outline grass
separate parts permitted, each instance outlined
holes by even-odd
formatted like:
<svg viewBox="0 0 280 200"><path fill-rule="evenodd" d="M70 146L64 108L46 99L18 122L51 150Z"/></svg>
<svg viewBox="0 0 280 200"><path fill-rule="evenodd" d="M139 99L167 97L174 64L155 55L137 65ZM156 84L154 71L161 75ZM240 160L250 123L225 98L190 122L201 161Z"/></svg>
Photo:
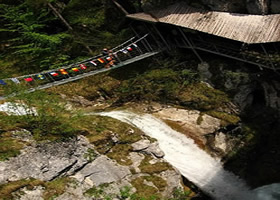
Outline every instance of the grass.
<svg viewBox="0 0 280 200"><path fill-rule="evenodd" d="M73 182L73 180L67 177L62 177L49 182L44 183L45 190L43 194L43 199L46 200L51 200L60 195L64 193L66 188L69 183Z"/></svg>
<svg viewBox="0 0 280 200"><path fill-rule="evenodd" d="M119 164L124 165L128 165L128 166L133 164L130 158L129 157L129 153L132 152L132 148L131 145L127 144L119 144L111 148L111 151L106 155L110 158L116 160Z"/></svg>
<svg viewBox="0 0 280 200"><path fill-rule="evenodd" d="M43 197L44 200L51 200L56 197L64 193L67 185L68 184L74 181L73 180L67 177L62 177L64 178L59 178L49 182L45 182L40 180L34 179L24 179L7 183L5 184L0 185L0 199L3 200L9 200L14 199L12 194L20 189L25 187L29 190L31 190L36 186L43 186L45 189L42 197Z"/></svg>
<svg viewBox="0 0 280 200"><path fill-rule="evenodd" d="M4 161L10 158L10 157L14 157L20 154L20 150L24 147L24 143L18 140L19 139L12 138L10 133L7 132L5 133L0 134L0 161Z"/></svg>
<svg viewBox="0 0 280 200"><path fill-rule="evenodd" d="M145 157L141 162L139 166L139 170L140 169L142 173L146 173L150 174L159 173L163 171L165 171L169 169L174 169L166 162L158 162L154 164L150 164L152 163L148 162L152 160L152 156L146 155L145 156Z"/></svg>
<svg viewBox="0 0 280 200"><path fill-rule="evenodd" d="M32 189L36 186L44 184L43 183L42 181L34 179L23 179L25 180L21 180L12 182L6 184L0 185L0 195L1 199L5 200L9 200L13 199L12 193L15 192L24 187L27 187L28 189Z"/></svg>
<svg viewBox="0 0 280 200"><path fill-rule="evenodd" d="M131 183L136 189L135 195L137 200L139 199L139 200L143 198L147 199L151 199L160 200L161 197L159 193L158 194L158 189L152 186L148 185L147 185L144 183L145 179L144 177L139 177L131 181ZM139 197L141 198L137 198L137 196Z"/></svg>

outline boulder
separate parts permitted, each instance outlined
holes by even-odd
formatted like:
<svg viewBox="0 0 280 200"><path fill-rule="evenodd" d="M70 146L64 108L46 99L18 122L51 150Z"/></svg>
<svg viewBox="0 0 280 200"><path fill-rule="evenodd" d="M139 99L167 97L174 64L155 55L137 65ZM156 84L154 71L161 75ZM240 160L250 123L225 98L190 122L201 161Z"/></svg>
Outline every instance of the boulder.
<svg viewBox="0 0 280 200"><path fill-rule="evenodd" d="M131 173L128 166L123 166L118 164L106 156L102 155L103 156L100 156L91 163L87 165L72 177L76 178L79 182L81 182L88 181L86 182L95 186L98 186L105 183L109 183L121 181L122 179L131 174Z"/></svg>
<svg viewBox="0 0 280 200"><path fill-rule="evenodd" d="M158 158L160 158L164 157L164 153L163 152L159 147L158 143L156 142L152 143L148 140L145 139L138 141L132 144L133 150L136 151L141 151L147 154L153 155Z"/></svg>

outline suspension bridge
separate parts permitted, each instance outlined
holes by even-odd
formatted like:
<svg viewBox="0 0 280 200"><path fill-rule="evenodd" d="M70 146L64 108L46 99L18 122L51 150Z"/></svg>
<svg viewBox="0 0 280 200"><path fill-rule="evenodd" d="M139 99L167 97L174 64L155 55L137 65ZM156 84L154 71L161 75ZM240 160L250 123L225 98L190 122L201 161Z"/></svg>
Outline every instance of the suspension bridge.
<svg viewBox="0 0 280 200"><path fill-rule="evenodd" d="M130 64L158 54L160 50L149 43L147 39L150 34L146 34L139 38L135 36L126 41L119 45L109 50L106 55L102 54L92 57L86 60L63 67L42 72L15 77L10 78L2 79L0 83L5 87L8 87L12 85L24 85L28 88L27 92L32 92L36 90L45 89L67 83L81 79L87 77L125 66ZM5 97L1 96L0 99L5 99Z"/></svg>

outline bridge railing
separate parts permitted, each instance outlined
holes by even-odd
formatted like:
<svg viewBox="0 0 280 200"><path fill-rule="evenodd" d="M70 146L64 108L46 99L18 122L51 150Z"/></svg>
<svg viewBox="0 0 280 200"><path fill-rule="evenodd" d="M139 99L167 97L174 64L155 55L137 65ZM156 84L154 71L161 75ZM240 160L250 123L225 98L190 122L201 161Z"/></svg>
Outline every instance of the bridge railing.
<svg viewBox="0 0 280 200"><path fill-rule="evenodd" d="M144 36L140 37L133 37L129 39L121 44L109 50L107 55L100 54L85 60L65 66L59 68L31 74L10 78L2 79L0 84L5 87L16 84L24 85L30 88L34 88L49 83L61 81L67 79L77 79L76 76L80 76L83 74L91 73L98 70L105 68L110 68L117 65L120 65L126 61L142 55L156 50L151 45L148 40L149 34L145 34Z"/></svg>

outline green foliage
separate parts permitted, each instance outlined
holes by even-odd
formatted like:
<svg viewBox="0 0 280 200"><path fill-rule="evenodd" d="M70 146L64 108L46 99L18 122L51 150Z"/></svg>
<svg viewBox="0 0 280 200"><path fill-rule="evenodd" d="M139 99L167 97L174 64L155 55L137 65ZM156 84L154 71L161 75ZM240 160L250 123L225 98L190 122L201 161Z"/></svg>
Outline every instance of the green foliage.
<svg viewBox="0 0 280 200"><path fill-rule="evenodd" d="M204 111L211 110L223 107L224 106L229 102L230 102L229 97L223 92L210 87L203 83L193 83L195 84L190 84L188 87L184 88L178 96L179 101L182 105L190 107L190 108Z"/></svg>
<svg viewBox="0 0 280 200"><path fill-rule="evenodd" d="M167 98L171 98L175 96L179 89L179 78L178 74L171 69L158 69L152 70L147 72L142 75L136 77L123 82L119 90L122 98L127 99L134 99L139 100L137 99L145 100L143 99L152 100L162 100Z"/></svg>
<svg viewBox="0 0 280 200"><path fill-rule="evenodd" d="M0 31L3 32L11 32L5 39L9 46L5 53L5 58L10 59L11 57L16 57L21 68L26 70L31 68L35 69L39 67L42 69L48 69L51 64L61 57L66 56L61 49L66 41L70 39L70 35L66 33L53 33L54 27L49 27L47 23L51 23L56 20L51 12L44 6L36 9L29 5L31 4L23 1L23 3L11 5L0 4L0 17L3 18L4 23ZM60 48L60 52L56 51ZM39 8L40 12L37 12Z"/></svg>
<svg viewBox="0 0 280 200"><path fill-rule="evenodd" d="M173 191L173 198L169 199L170 200L184 200L191 199L191 197L192 191L190 190L185 191L179 188L175 188Z"/></svg>

